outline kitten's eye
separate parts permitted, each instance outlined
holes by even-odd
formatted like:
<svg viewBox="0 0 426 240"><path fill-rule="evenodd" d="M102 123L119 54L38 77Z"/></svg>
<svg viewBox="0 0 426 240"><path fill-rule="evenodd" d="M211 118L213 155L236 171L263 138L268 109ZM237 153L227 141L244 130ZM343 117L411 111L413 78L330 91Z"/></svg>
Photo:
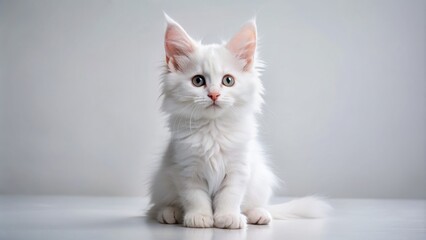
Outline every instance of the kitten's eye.
<svg viewBox="0 0 426 240"><path fill-rule="evenodd" d="M222 80L222 84L225 86L230 87L234 85L235 81L233 76L229 75L225 75Z"/></svg>
<svg viewBox="0 0 426 240"><path fill-rule="evenodd" d="M205 85L205 80L204 76L200 75L197 75L193 77L192 80L192 84L197 87L201 87L201 86Z"/></svg>

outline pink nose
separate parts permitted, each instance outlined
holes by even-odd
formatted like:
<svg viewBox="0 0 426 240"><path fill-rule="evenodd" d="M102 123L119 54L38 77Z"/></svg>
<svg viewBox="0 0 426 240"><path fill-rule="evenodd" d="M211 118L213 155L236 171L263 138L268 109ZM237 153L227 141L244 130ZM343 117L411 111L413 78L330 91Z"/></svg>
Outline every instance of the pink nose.
<svg viewBox="0 0 426 240"><path fill-rule="evenodd" d="M216 101L220 95L218 92L212 92L207 95L214 101Z"/></svg>

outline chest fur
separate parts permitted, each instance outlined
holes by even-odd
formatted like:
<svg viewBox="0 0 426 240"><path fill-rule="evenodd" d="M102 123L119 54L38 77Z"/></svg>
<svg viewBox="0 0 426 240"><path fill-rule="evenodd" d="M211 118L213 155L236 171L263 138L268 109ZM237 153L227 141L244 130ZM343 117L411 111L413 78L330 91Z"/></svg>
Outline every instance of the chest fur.
<svg viewBox="0 0 426 240"><path fill-rule="evenodd" d="M193 135L193 143L192 148L198 160L196 166L199 177L204 179L207 182L209 193L214 194L219 189L222 182L225 177L228 170L230 158L229 150L231 143L227 140L232 133L226 131L226 130L212 124L201 129Z"/></svg>
<svg viewBox="0 0 426 240"><path fill-rule="evenodd" d="M245 160L243 155L247 152L247 143L254 135L251 128L241 123L237 125L227 125L211 121L206 123L198 125L186 132L182 130L175 135L174 141L176 145L175 156L177 163L181 168L182 174L187 177L195 177L202 181L207 183L208 190L210 194L214 194L220 187L227 173L231 171L235 168L240 168L239 163Z"/></svg>
<svg viewBox="0 0 426 240"><path fill-rule="evenodd" d="M207 183L208 190L210 194L214 194L220 187L228 171L230 171L234 162L236 154L244 150L242 138L241 133L236 129L221 125L214 122L210 122L197 129L195 129L184 139L180 140L181 147L186 149L186 154L187 154L184 168L187 175L192 175Z"/></svg>

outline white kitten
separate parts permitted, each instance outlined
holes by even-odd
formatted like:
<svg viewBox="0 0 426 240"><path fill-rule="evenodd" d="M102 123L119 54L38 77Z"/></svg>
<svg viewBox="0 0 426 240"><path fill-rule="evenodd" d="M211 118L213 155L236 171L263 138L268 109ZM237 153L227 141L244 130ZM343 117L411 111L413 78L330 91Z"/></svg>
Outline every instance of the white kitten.
<svg viewBox="0 0 426 240"><path fill-rule="evenodd" d="M185 226L192 227L244 228L248 224L268 224L272 218L307 217L321 217L329 207L326 203L312 197L272 206L266 206L276 182L275 176L267 166L262 148L257 139L257 130L256 115L261 110L263 87L259 75L259 66L256 56L257 35L255 22L249 22L226 44L203 45L193 40L180 25L166 16L168 25L165 36L166 64L162 82L163 100L162 109L168 116L168 124L171 134L171 140L163 157L161 166L151 182L151 200L152 206L149 212L150 216L162 223L181 223Z"/></svg>

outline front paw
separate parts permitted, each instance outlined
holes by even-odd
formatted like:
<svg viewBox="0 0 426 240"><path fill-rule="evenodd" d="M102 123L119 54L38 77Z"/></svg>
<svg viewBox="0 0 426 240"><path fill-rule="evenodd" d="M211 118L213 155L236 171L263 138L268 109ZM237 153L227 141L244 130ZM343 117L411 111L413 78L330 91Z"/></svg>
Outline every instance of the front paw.
<svg viewBox="0 0 426 240"><path fill-rule="evenodd" d="M194 213L186 213L184 217L183 224L185 227L200 228L209 228L213 227L213 218L212 216L208 214Z"/></svg>
<svg viewBox="0 0 426 240"><path fill-rule="evenodd" d="M215 214L214 219L214 226L218 228L238 229L240 229L245 228L247 224L247 220L245 216L239 213L229 213L225 214Z"/></svg>

